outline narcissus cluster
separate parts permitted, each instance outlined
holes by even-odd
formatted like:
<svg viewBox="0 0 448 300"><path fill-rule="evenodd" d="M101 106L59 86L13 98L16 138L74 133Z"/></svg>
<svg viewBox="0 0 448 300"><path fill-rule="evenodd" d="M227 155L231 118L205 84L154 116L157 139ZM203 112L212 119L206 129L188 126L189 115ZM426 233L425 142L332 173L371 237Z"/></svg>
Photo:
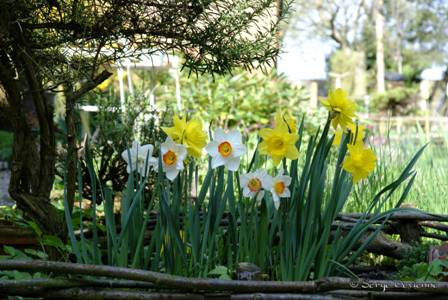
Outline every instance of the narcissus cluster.
<svg viewBox="0 0 448 300"><path fill-rule="evenodd" d="M167 134L167 138L160 146L162 169L169 180L173 181L184 168L185 160L189 155L192 159L201 157L204 149L211 159L211 168L225 167L229 171L234 172L238 171L242 157L247 151L240 132L236 130L226 131L220 128L214 131L211 142L207 142L207 135L200 118L194 117L187 121L186 117L173 116L173 127L162 127L163 131ZM340 145L343 135L348 135L347 143L348 153L342 165L343 169L352 174L352 178L355 183L367 177L375 167L376 157L372 150L364 146L365 132L365 127L356 123L356 104L348 98L347 93L340 88L330 92L328 98L321 102L329 111L330 119L335 132L333 144ZM286 112L280 112L275 115L275 125L271 128L261 129L259 135L261 139L258 149L260 154L265 155L271 158L274 166L278 166L282 161L299 159L299 152L297 146L299 136L295 119ZM242 174L239 179L242 190L243 196L261 199L268 190L271 194L277 209L281 198L287 198L291 196L289 188L292 178L281 171L274 177L268 174L266 170L260 169L253 172ZM127 169L128 173L135 171L146 178L150 167L157 171L158 160L152 156L154 145L141 145L135 141L131 148L123 151L122 156L128 165Z"/></svg>

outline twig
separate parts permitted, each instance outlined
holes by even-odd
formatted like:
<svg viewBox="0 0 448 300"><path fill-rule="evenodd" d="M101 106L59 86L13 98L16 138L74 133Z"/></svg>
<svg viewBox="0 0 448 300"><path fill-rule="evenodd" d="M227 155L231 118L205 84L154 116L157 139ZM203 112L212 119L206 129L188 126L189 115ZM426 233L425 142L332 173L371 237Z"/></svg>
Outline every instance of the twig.
<svg viewBox="0 0 448 300"><path fill-rule="evenodd" d="M437 239L443 241L448 241L448 235L444 235L433 233L425 232L421 232L421 236L430 238Z"/></svg>
<svg viewBox="0 0 448 300"><path fill-rule="evenodd" d="M427 221L422 221L424 222L420 222L419 225L435 229L442 231L448 232L448 225L438 223Z"/></svg>
<svg viewBox="0 0 448 300"><path fill-rule="evenodd" d="M221 291L247 293L253 292L266 293L311 293L322 292L341 289L378 290L382 290L385 288L390 291L407 292L418 292L441 293L448 294L448 282L404 282L375 280L367 281L354 281L348 278L330 277L313 281L250 281L190 278L165 274L156 272L118 267L106 266L89 265L70 263L34 260L36 261L6 260L0 262L0 270L15 270L33 272L47 272L69 274L110 277L148 282L152 282L156 288L165 288L189 291Z"/></svg>
<svg viewBox="0 0 448 300"><path fill-rule="evenodd" d="M108 289L88 288L71 288L56 290L50 290L41 288L37 289L22 290L13 290L7 295L41 297L45 299L71 299L94 300L100 299L117 300L121 299L132 300L138 299L147 300L157 300L161 299L180 300L201 300L205 299L203 295L196 294L174 293L170 293L168 292L164 293L140 291ZM1 296L1 289L0 294Z"/></svg>
<svg viewBox="0 0 448 300"><path fill-rule="evenodd" d="M102 72L90 81L87 82L77 90L70 94L67 101L71 102L75 102L85 94L92 90L93 89L107 79L113 74L107 70L103 70Z"/></svg>
<svg viewBox="0 0 448 300"><path fill-rule="evenodd" d="M411 211L401 211L393 213L393 215L388 219L392 221L398 220L402 220L423 221L433 221L448 222L448 215L443 215L433 214L422 211L415 209ZM362 217L365 214L359 213L349 213L345 214L340 214L339 217L345 217L357 219ZM371 215L367 215L367 219L369 219Z"/></svg>
<svg viewBox="0 0 448 300"><path fill-rule="evenodd" d="M42 278L35 278L37 279L13 280L6 280L4 279L0 280L0 291L11 289L15 289L19 290L24 289L29 289L30 287L37 288L42 288L46 289L51 288L60 288L83 287L98 287L121 288L131 288L150 289L155 287L152 283L136 281L126 280L117 280L87 279L64 279Z"/></svg>

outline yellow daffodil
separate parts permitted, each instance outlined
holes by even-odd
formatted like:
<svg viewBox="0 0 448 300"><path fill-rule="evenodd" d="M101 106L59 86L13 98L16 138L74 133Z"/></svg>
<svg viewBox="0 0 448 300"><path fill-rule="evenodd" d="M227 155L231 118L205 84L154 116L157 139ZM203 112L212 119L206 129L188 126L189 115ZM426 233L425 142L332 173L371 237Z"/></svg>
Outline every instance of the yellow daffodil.
<svg viewBox="0 0 448 300"><path fill-rule="evenodd" d="M352 145L347 145L349 154L345 159L343 163L342 168L346 171L352 174L353 182L356 183L360 180L366 178L372 172L375 167L376 163L376 157L372 150L360 144Z"/></svg>
<svg viewBox="0 0 448 300"><path fill-rule="evenodd" d="M356 116L355 112L357 107L356 103L349 99L347 93L340 88L330 92L327 99L320 102L328 109L331 114L332 124L335 129L339 125L345 130L349 124L353 123L352 119Z"/></svg>
<svg viewBox="0 0 448 300"><path fill-rule="evenodd" d="M173 119L173 127L162 127L163 130L175 143L184 145L187 149L189 155L197 158L201 156L202 150L207 143L207 134L203 129L201 120L198 118L193 118L187 122L185 116L181 119L175 115Z"/></svg>
<svg viewBox="0 0 448 300"><path fill-rule="evenodd" d="M293 160L298 158L299 154L298 150L296 147L296 143L299 137L297 133L289 133L287 127L283 125L284 126L278 126L272 129L270 128L265 128L260 131L260 135L263 140L260 144L259 148L261 154L265 154L271 156L275 165L278 165L283 158L287 158Z"/></svg>
<svg viewBox="0 0 448 300"><path fill-rule="evenodd" d="M286 126L288 129L290 133L297 133L297 127L295 118L294 118L289 114L286 112L277 112L275 116L275 126L277 127Z"/></svg>
<svg viewBox="0 0 448 300"><path fill-rule="evenodd" d="M354 123L350 123L347 127L351 134L350 142L348 143L353 144L363 144L363 141L365 137L365 126L363 125L359 125ZM335 137L333 141L333 145L339 146L341 142L342 135L344 131L343 129L339 128L335 131Z"/></svg>

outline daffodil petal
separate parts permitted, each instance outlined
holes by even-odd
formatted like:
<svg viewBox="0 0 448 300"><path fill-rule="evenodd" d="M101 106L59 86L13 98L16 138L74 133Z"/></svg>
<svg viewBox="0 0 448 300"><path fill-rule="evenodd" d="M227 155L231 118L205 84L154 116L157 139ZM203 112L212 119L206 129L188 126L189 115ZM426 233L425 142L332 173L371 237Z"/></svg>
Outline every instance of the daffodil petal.
<svg viewBox="0 0 448 300"><path fill-rule="evenodd" d="M237 171L239 167L240 163L240 158L238 157L234 157L227 159L226 165L228 169L228 170L233 171Z"/></svg>

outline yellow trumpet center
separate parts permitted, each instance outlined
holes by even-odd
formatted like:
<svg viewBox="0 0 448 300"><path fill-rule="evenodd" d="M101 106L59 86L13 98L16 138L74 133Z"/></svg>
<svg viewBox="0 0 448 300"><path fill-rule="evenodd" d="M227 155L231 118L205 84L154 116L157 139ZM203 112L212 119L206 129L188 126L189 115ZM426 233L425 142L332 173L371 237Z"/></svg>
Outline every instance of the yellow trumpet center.
<svg viewBox="0 0 448 300"><path fill-rule="evenodd" d="M228 157L232 152L232 147L230 143L226 141L221 143L218 146L218 152L224 157Z"/></svg>
<svg viewBox="0 0 448 300"><path fill-rule="evenodd" d="M286 187L285 188L285 183L283 181L279 181L274 184L274 189L276 193L276 194L280 195L283 194L284 191Z"/></svg>
<svg viewBox="0 0 448 300"><path fill-rule="evenodd" d="M249 180L248 185L249 188L251 192L258 192L261 188L262 185L260 180L257 178L253 178Z"/></svg>
<svg viewBox="0 0 448 300"><path fill-rule="evenodd" d="M169 166L172 165L177 162L177 157L176 153L170 150L168 150L163 156L163 160L165 164Z"/></svg>
<svg viewBox="0 0 448 300"><path fill-rule="evenodd" d="M284 146L284 140L281 138L275 138L272 140L272 144L275 149L282 149Z"/></svg>

